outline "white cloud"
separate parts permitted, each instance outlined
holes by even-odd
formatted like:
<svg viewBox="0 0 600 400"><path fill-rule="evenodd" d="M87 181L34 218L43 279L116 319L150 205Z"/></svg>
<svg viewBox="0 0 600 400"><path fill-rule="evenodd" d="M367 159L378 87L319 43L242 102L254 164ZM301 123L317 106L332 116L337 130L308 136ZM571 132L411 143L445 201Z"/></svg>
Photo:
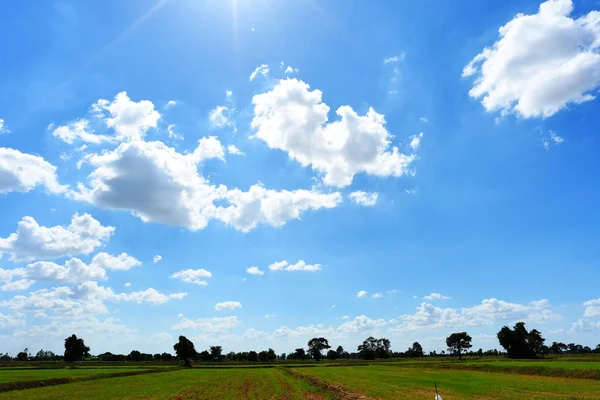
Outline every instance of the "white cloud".
<svg viewBox="0 0 600 400"><path fill-rule="evenodd" d="M149 128L157 128L157 123L161 116L159 112L154 109L154 104L148 100L144 100L137 102L131 100L125 91L117 94L112 102L104 99L98 100L92 107L93 112L98 116L105 116L104 120L109 128L113 128L117 134L117 138L122 141L128 141L143 140Z"/></svg>
<svg viewBox="0 0 600 400"><path fill-rule="evenodd" d="M51 193L62 193L67 189L67 185L59 185L56 173L56 167L47 162L41 157L24 153L14 149L0 147L0 194L11 192L27 192L38 186L44 186L47 191Z"/></svg>
<svg viewBox="0 0 600 400"><path fill-rule="evenodd" d="M161 255L155 255L153 258L153 263L155 264L159 262L163 259Z"/></svg>
<svg viewBox="0 0 600 400"><path fill-rule="evenodd" d="M383 296L383 294L381 293L376 293L372 295L372 298L382 298Z"/></svg>
<svg viewBox="0 0 600 400"><path fill-rule="evenodd" d="M336 328L338 332L349 333L357 333L371 331L375 329L386 325L387 323L385 320L381 319L374 320L364 315L355 317L352 321L346 322Z"/></svg>
<svg viewBox="0 0 600 400"><path fill-rule="evenodd" d="M250 74L249 81L253 81L257 76L259 74L261 74L263 76L267 76L269 72L269 67L267 64L263 64L259 66Z"/></svg>
<svg viewBox="0 0 600 400"><path fill-rule="evenodd" d="M168 138L176 140L182 140L184 139L183 135L177 133L175 130L176 125L174 124L170 124L167 126L167 130Z"/></svg>
<svg viewBox="0 0 600 400"><path fill-rule="evenodd" d="M561 316L555 313L549 309L550 305L547 300L533 301L526 305L507 302L493 298L483 300L481 304L459 309L441 308L425 302L418 306L416 313L399 316L401 323L389 331L405 333L420 330L451 329L473 326L489 326L499 321L505 323L521 321L528 323L540 323L560 320Z"/></svg>
<svg viewBox="0 0 600 400"><path fill-rule="evenodd" d="M355 174L360 173L381 177L400 176L408 173L410 164L417 156L400 154L397 147L390 147L392 136L386 129L384 116L375 112L371 107L365 116L358 115L350 106L342 106L335 110L340 119L333 122L328 122L329 106L322 102L322 92L318 90L309 91L309 85L296 79L281 80L271 91L253 96L254 116L251 125L256 131L254 137L262 140L271 148L285 151L289 157L324 174L323 182L328 185L343 187L351 184Z"/></svg>
<svg viewBox="0 0 600 400"><path fill-rule="evenodd" d="M153 304L161 304L166 302L172 299L182 299L188 294L184 292L168 294L168 295L158 292L156 289L150 288L143 291L132 292L128 294L124 293L118 294L113 297L117 301L133 301L139 303L147 302Z"/></svg>
<svg viewBox="0 0 600 400"><path fill-rule="evenodd" d="M170 274L170 278L179 279L184 282L191 283L203 286L207 285L205 278L209 278L212 277L212 273L204 269L196 269L198 270L189 269L180 271L176 272L171 275Z"/></svg>
<svg viewBox="0 0 600 400"><path fill-rule="evenodd" d="M550 150L551 147L554 147L559 145L563 143L564 142L564 138L563 138L552 131L549 132L549 137L546 137L542 139L543 145L546 150Z"/></svg>
<svg viewBox="0 0 600 400"><path fill-rule="evenodd" d="M182 316L181 316L179 322L172 327L173 330L199 330L205 332L221 332L226 331L235 327L240 323L237 316L207 318L201 318L194 320L190 320Z"/></svg>
<svg viewBox="0 0 600 400"><path fill-rule="evenodd" d="M90 265L86 265L84 262L77 258L73 258L64 262L64 266L48 261L40 261L30 264L25 268L21 270L22 277L38 281L50 281L76 283L91 280L103 280L107 279L106 270L102 267L92 262Z"/></svg>
<svg viewBox="0 0 600 400"><path fill-rule="evenodd" d="M341 317L340 318L340 319L345 320L350 319L350 317L346 315Z"/></svg>
<svg viewBox="0 0 600 400"><path fill-rule="evenodd" d="M22 279L7 283L1 286L0 287L0 291L22 291L27 289L35 283L35 281L25 279Z"/></svg>
<svg viewBox="0 0 600 400"><path fill-rule="evenodd" d="M21 313L8 314L4 314L0 312L0 329L12 328L20 326L25 326L25 315Z"/></svg>
<svg viewBox="0 0 600 400"><path fill-rule="evenodd" d="M292 68L291 66L287 66L287 67L284 72L287 75L297 73L300 71L296 68Z"/></svg>
<svg viewBox="0 0 600 400"><path fill-rule="evenodd" d="M384 64L393 63L395 63L399 61L401 59L397 56L394 56L386 58L383 60Z"/></svg>
<svg viewBox="0 0 600 400"><path fill-rule="evenodd" d="M587 332L600 331L600 321L594 321L583 319L578 319L572 326L569 330L569 332Z"/></svg>
<svg viewBox="0 0 600 400"><path fill-rule="evenodd" d="M356 296L358 298L363 298L367 296L368 292L364 290L362 290L358 292Z"/></svg>
<svg viewBox="0 0 600 400"><path fill-rule="evenodd" d="M600 317L600 297L599 299L595 299L587 301L583 303L583 306L586 307L584 313L584 317Z"/></svg>
<svg viewBox="0 0 600 400"><path fill-rule="evenodd" d="M274 318L277 316L274 314L267 314L263 317L266 319L270 318Z"/></svg>
<svg viewBox="0 0 600 400"><path fill-rule="evenodd" d="M228 301L224 302L216 303L215 308L216 311L231 310L242 308L242 304L240 302L236 301Z"/></svg>
<svg viewBox="0 0 600 400"><path fill-rule="evenodd" d="M230 90L226 90L226 96L227 98L231 98L233 94L234 93Z"/></svg>
<svg viewBox="0 0 600 400"><path fill-rule="evenodd" d="M285 260L279 261L269 265L269 269L273 271L285 270L286 271L298 271L315 272L321 270L321 264L316 264L312 265L308 264L303 260L299 260L296 264L290 264Z"/></svg>
<svg viewBox="0 0 600 400"><path fill-rule="evenodd" d="M233 127L234 125L230 118L231 110L226 106L218 106L209 112L209 121L212 126L217 128L221 128L229 126Z"/></svg>
<svg viewBox="0 0 600 400"><path fill-rule="evenodd" d="M79 183L77 192L70 192L70 197L103 207L129 210L146 222L151 221L186 227L191 230L205 229L210 219L219 220L245 233L260 224L281 226L291 219L299 219L302 211L336 207L341 201L341 194L337 192L326 194L313 190L278 191L265 189L261 184L251 186L247 193L237 189L228 189L225 185L214 186L198 173L198 163L209 157L223 158L224 150L216 138L205 138L200 141L197 149L192 154L182 154L160 142L139 142L123 143L115 150L92 155L89 162L97 168L88 177L90 188ZM225 200L225 204L215 205L218 200Z"/></svg>
<svg viewBox="0 0 600 400"><path fill-rule="evenodd" d="M420 146L422 137L423 137L423 133L422 132L418 135L411 136L411 140L409 144L413 151L417 151Z"/></svg>
<svg viewBox="0 0 600 400"><path fill-rule="evenodd" d="M264 271L260 270L259 268L255 266L251 266L246 269L247 273L253 275L264 275Z"/></svg>
<svg viewBox="0 0 600 400"><path fill-rule="evenodd" d="M173 107L174 106L178 104L179 103L175 100L169 100L166 105L167 108Z"/></svg>
<svg viewBox="0 0 600 400"><path fill-rule="evenodd" d="M352 200L357 204L365 206L374 206L378 199L378 193L376 192L369 193L362 191L356 191L351 193L348 197Z"/></svg>
<svg viewBox="0 0 600 400"><path fill-rule="evenodd" d="M131 285L131 283L129 282L127 282L123 285L126 287L130 287Z"/></svg>
<svg viewBox="0 0 600 400"><path fill-rule="evenodd" d="M9 133L10 133L10 129L9 131L5 126L5 122L4 119L0 119L0 134Z"/></svg>
<svg viewBox="0 0 600 400"><path fill-rule="evenodd" d="M104 269L121 270L128 270L142 264L140 261L126 253L122 253L117 256L115 256L102 252L95 255L91 261L91 265L99 267Z"/></svg>
<svg viewBox="0 0 600 400"><path fill-rule="evenodd" d="M67 124L69 125L60 126L53 130L53 136L58 138L69 144L72 144L76 141L81 141L86 143L99 144L105 142L110 142L114 141L114 138L108 136L96 134L93 129L89 125L89 121L85 119L80 119Z"/></svg>
<svg viewBox="0 0 600 400"><path fill-rule="evenodd" d="M6 238L0 238L0 252L5 252L11 254L11 260L18 261L40 259L49 259L80 254L89 254L108 240L115 230L113 226L105 226L88 214L79 215L75 214L68 226L43 227L38 224L33 217L25 216L18 224L17 231Z"/></svg>
<svg viewBox="0 0 600 400"><path fill-rule="evenodd" d="M237 155L244 156L245 154L238 148L234 145L229 145L227 148L228 153L233 155Z"/></svg>
<svg viewBox="0 0 600 400"><path fill-rule="evenodd" d="M444 300L449 299L449 297L441 295L442 294L436 293L432 293L429 295L424 296L424 299L429 300Z"/></svg>
<svg viewBox="0 0 600 400"><path fill-rule="evenodd" d="M429 120L425 117L421 117L418 119L422 122L427 123L428 121Z"/></svg>
<svg viewBox="0 0 600 400"><path fill-rule="evenodd" d="M525 118L538 117L549 117L564 108L569 104L579 104L596 98L592 93L600 84L600 13L593 11L574 19L569 16L573 10L572 0L550 0L541 4L538 13L533 15L518 14L510 21L499 29L500 39L491 47L485 48L463 69L463 77L476 75L475 84L469 93L472 98L483 98L482 103L487 111L500 111L504 114L514 112Z"/></svg>
<svg viewBox="0 0 600 400"><path fill-rule="evenodd" d="M398 293L398 290L394 289L386 291L387 294L394 294Z"/></svg>

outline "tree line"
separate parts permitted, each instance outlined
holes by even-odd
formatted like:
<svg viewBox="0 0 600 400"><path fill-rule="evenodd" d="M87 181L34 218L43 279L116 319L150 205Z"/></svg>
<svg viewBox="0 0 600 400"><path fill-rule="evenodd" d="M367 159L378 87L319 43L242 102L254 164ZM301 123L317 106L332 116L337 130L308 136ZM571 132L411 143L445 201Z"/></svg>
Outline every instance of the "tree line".
<svg viewBox="0 0 600 400"><path fill-rule="evenodd" d="M187 366L191 366L192 361L210 362L214 361L269 362L287 360L305 360L312 359L319 361L324 357L329 360L346 359L361 359L368 360L407 357L427 357L420 343L414 342L405 352L395 352L391 350L390 339L369 337L351 353L339 346L334 350L325 337L312 338L307 344L307 348L297 348L289 353L276 354L272 348L258 352L254 351L232 352L224 354L222 346L210 346L209 349L198 352L192 342L184 336L179 336L178 342L173 346L175 355L166 352L153 354L143 353L135 349L127 355L105 352L92 358L89 347L85 345L84 340L73 334L64 340L64 355L57 355L51 351L41 350L34 356L26 349L13 358L7 354L0 354L0 361L59 361L72 362L85 359L111 362L128 361L166 361L181 360ZM466 332L454 332L445 339L448 352L444 351L438 354L434 351L429 352L428 356L458 356L461 360L463 355L476 356L495 356L503 354L511 358L535 358L547 355L600 353L600 343L594 349L574 343L553 342L550 346L545 344L545 340L537 329L527 330L524 322L518 322L511 328L504 325L497 334L498 342L505 351L501 352L496 349L472 351L472 337Z"/></svg>

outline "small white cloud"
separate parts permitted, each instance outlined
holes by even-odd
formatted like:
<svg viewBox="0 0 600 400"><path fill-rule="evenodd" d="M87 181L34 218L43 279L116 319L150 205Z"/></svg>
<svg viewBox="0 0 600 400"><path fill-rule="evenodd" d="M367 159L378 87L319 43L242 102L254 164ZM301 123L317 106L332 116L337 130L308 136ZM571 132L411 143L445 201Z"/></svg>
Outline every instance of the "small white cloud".
<svg viewBox="0 0 600 400"><path fill-rule="evenodd" d="M7 283L1 286L0 287L0 291L22 291L27 289L35 283L35 281L31 280L23 279Z"/></svg>
<svg viewBox="0 0 600 400"><path fill-rule="evenodd" d="M285 270L286 271L299 271L314 272L318 271L322 269L320 264L316 264L312 265L308 264L303 260L299 260L296 264L290 264L285 260L283 261L279 261L272 264L268 267L270 270L275 271Z"/></svg>
<svg viewBox="0 0 600 400"><path fill-rule="evenodd" d="M288 262L284 260L282 261L274 262L273 264L269 265L269 267L268 268L273 271L283 270L288 264Z"/></svg>
<svg viewBox="0 0 600 400"><path fill-rule="evenodd" d="M0 119L0 134L9 133L10 133L10 129L9 131L5 126L5 121L2 119Z"/></svg>
<svg viewBox="0 0 600 400"><path fill-rule="evenodd" d="M90 266L106 269L119 270L128 270L142 264L140 261L126 253L122 253L116 257L106 253L102 252L95 255L92 260Z"/></svg>
<svg viewBox="0 0 600 400"><path fill-rule="evenodd" d="M367 296L368 292L364 290L362 290L358 292L356 296L358 298L363 298Z"/></svg>
<svg viewBox="0 0 600 400"><path fill-rule="evenodd" d="M267 314L263 317L266 319L271 318L275 318L276 316L276 314Z"/></svg>
<svg viewBox="0 0 600 400"><path fill-rule="evenodd" d="M234 155L244 156L245 154L238 148L234 145L229 145L227 148L228 153Z"/></svg>
<svg viewBox="0 0 600 400"><path fill-rule="evenodd" d="M382 298L383 296L383 294L381 293L376 293L372 295L372 298Z"/></svg>
<svg viewBox="0 0 600 400"><path fill-rule="evenodd" d="M408 194L416 194L417 192L417 190L415 189L407 189L404 191Z"/></svg>
<svg viewBox="0 0 600 400"><path fill-rule="evenodd" d="M170 277L174 279L179 279L184 282L191 283L203 286L207 285L205 278L209 278L212 276L211 272L204 269L192 270L194 269L187 269L173 273Z"/></svg>
<svg viewBox="0 0 600 400"><path fill-rule="evenodd" d="M442 294L436 293L432 293L429 295L424 296L424 299L429 300L444 300L449 299L449 297L441 295Z"/></svg>
<svg viewBox="0 0 600 400"><path fill-rule="evenodd" d="M421 117L418 119L422 122L427 123L428 121L429 120L425 117Z"/></svg>
<svg viewBox="0 0 600 400"><path fill-rule="evenodd" d="M234 93L230 90L226 90L226 96L227 98L231 98L233 94Z"/></svg>
<svg viewBox="0 0 600 400"><path fill-rule="evenodd" d="M332 308L336 308L336 306L334 303L331 308L334 309Z"/></svg>
<svg viewBox="0 0 600 400"><path fill-rule="evenodd" d="M257 75L261 74L263 76L267 76L269 72L269 67L267 64L263 64L259 66L252 72L252 73L249 78L249 81L253 81L257 76Z"/></svg>
<svg viewBox="0 0 600 400"><path fill-rule="evenodd" d="M216 303L215 308L216 311L231 310L242 308L242 304L240 302L236 301L228 301L224 302Z"/></svg>
<svg viewBox="0 0 600 400"><path fill-rule="evenodd" d="M174 106L178 104L179 103L175 100L169 100L166 105L167 108L173 107Z"/></svg>
<svg viewBox="0 0 600 400"><path fill-rule="evenodd" d="M67 188L67 186L59 184L56 172L56 167L46 161L41 157L21 152L15 149L0 147L0 194L11 192L28 192L38 186L44 186L47 191L51 193L63 193Z"/></svg>
<svg viewBox="0 0 600 400"><path fill-rule="evenodd" d="M356 191L351 193L348 197L352 200L357 204L365 206L374 206L378 199L378 193L376 192L369 193L362 191Z"/></svg>
<svg viewBox="0 0 600 400"><path fill-rule="evenodd" d="M153 258L153 263L155 264L159 262L163 259L161 255L155 255Z"/></svg>
<svg viewBox="0 0 600 400"><path fill-rule="evenodd" d="M350 317L346 315L341 317L340 318L340 319L345 320L350 319Z"/></svg>
<svg viewBox="0 0 600 400"><path fill-rule="evenodd" d="M420 147L421 140L423 136L423 135L422 131L419 135L415 135L411 137L410 147L415 151Z"/></svg>
<svg viewBox="0 0 600 400"><path fill-rule="evenodd" d="M246 269L247 273L253 275L257 275L261 276L264 275L264 271L260 270L259 268L255 266L251 266Z"/></svg>
<svg viewBox="0 0 600 400"><path fill-rule="evenodd" d="M299 70L295 68L290 67L292 66L287 66L287 67L284 72L287 75L300 72L299 71Z"/></svg>
<svg viewBox="0 0 600 400"><path fill-rule="evenodd" d="M386 291L387 294L395 294L399 291L395 289L391 290Z"/></svg>
<svg viewBox="0 0 600 400"><path fill-rule="evenodd" d="M544 138L542 139L543 145L546 150L550 150L551 147L554 147L559 145L563 143L564 142L564 138L563 138L552 131L549 132L549 137Z"/></svg>
<svg viewBox="0 0 600 400"><path fill-rule="evenodd" d="M232 122L230 121L229 117L231 113L229 107L220 105L215 108L209 112L209 121L212 126L217 128L230 127L234 126Z"/></svg>
<svg viewBox="0 0 600 400"><path fill-rule="evenodd" d="M131 285L131 283L129 282L127 282L123 285L126 287L130 287Z"/></svg>
<svg viewBox="0 0 600 400"><path fill-rule="evenodd" d="M383 64L394 63L395 63L399 61L400 59L400 57L396 56L391 56L393 57L384 58L383 62L385 63Z"/></svg>
<svg viewBox="0 0 600 400"><path fill-rule="evenodd" d="M175 126L177 126L173 124L169 124L167 128L167 130L168 138L176 140L183 140L184 138L183 136L175 132Z"/></svg>

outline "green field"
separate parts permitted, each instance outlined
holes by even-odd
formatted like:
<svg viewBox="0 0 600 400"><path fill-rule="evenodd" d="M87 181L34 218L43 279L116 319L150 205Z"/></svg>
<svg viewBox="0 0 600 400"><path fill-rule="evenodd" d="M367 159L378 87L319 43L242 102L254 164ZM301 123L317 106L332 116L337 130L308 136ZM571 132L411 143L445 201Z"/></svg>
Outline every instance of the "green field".
<svg viewBox="0 0 600 400"><path fill-rule="evenodd" d="M380 365L376 366L358 367L297 368L297 371L303 374L314 376L324 381L340 385L354 392L381 399L405 399L409 400L432 399L434 381L437 384L444 399L541 399L555 398L572 399L600 399L600 381L581 379L553 378L537 376L523 376L515 374L483 372L464 370L415 368L395 366Z"/></svg>
<svg viewBox="0 0 600 400"><path fill-rule="evenodd" d="M150 370L148 365L113 366L68 368L0 368L0 386L5 385L0 399L234 399L357 399L361 398L384 399L431 400L433 396L433 384L437 383L444 400L563 399L567 400L600 399L600 379L593 373L586 379L552 376L542 376L548 369L568 374L585 371L597 372L597 363L592 361L491 361L441 362L436 360L428 362L376 362L360 365L348 363L344 366L313 362L252 365L246 364L230 365L224 364L199 365L191 369L170 369L164 367L160 372L124 377L107 377L102 375L126 372ZM71 378L79 381L21 390L12 390L11 383L22 384L26 381L45 381L56 378ZM470 370L470 369L490 366L503 368L501 372L494 370ZM520 374L521 368L530 368L526 375Z"/></svg>

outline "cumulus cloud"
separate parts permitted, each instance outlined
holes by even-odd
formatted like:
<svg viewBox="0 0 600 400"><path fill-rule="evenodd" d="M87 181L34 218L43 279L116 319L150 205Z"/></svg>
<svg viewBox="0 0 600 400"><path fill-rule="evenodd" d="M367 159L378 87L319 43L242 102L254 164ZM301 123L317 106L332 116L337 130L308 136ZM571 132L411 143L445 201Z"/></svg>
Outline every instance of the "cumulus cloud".
<svg viewBox="0 0 600 400"><path fill-rule="evenodd" d="M412 136L409 145L413 151L417 151L420 146L423 135L422 131L420 134Z"/></svg>
<svg viewBox="0 0 600 400"><path fill-rule="evenodd" d="M600 297L599 299L595 299L587 301L583 303L583 306L586 307L584 313L584 317L600 317Z"/></svg>
<svg viewBox="0 0 600 400"><path fill-rule="evenodd" d="M25 316L23 313L5 314L0 312L0 329L12 328L20 326L25 326Z"/></svg>
<svg viewBox="0 0 600 400"><path fill-rule="evenodd" d="M195 320L191 320L181 316L179 321L171 328L174 330L199 330L205 332L223 332L236 327L240 322L237 316L206 318L200 318Z"/></svg>
<svg viewBox="0 0 600 400"><path fill-rule="evenodd" d="M161 261L162 260L162 256L160 255L155 255L153 258L153 263L155 264Z"/></svg>
<svg viewBox="0 0 600 400"><path fill-rule="evenodd" d="M270 70L268 65L267 64L263 64L259 66L250 74L249 81L253 81L259 74L263 76L267 76Z"/></svg>
<svg viewBox="0 0 600 400"><path fill-rule="evenodd" d="M209 121L212 126L216 128L230 127L234 127L234 123L230 120L232 111L226 106L220 105L212 109L209 113Z"/></svg>
<svg viewBox="0 0 600 400"><path fill-rule="evenodd" d="M205 279L212 277L212 273L204 269L196 269L198 270L189 269L180 271L176 272L171 275L170 274L170 278L179 279L184 282L191 283L199 285L204 286L208 284Z"/></svg>
<svg viewBox="0 0 600 400"><path fill-rule="evenodd" d="M254 115L251 125L256 131L254 137L264 141L270 148L282 150L303 166L309 166L323 174L323 183L344 188L352 183L355 174L362 173L378 177L400 176L409 172L409 166L416 156L401 154L397 147L390 146L392 137L385 127L385 117L371 109L363 116L358 115L350 106L341 106L335 111L340 120L328 122L329 106L322 102L322 92L318 90L310 91L308 84L296 79L281 80L271 91L253 96Z"/></svg>
<svg viewBox="0 0 600 400"><path fill-rule="evenodd" d="M26 268L22 269L20 273L26 278L38 281L46 281L67 282L71 283L84 282L90 280L103 280L107 279L106 270L102 267L93 262L89 266L76 257L68 260L62 265L53 262L45 261L40 261L28 264Z"/></svg>
<svg viewBox="0 0 600 400"><path fill-rule="evenodd" d="M369 193L362 191L357 191L350 193L348 197L357 204L365 206L374 206L378 199L379 194L376 192Z"/></svg>
<svg viewBox="0 0 600 400"><path fill-rule="evenodd" d="M549 131L549 136L542 139L542 142L545 149L548 150L552 147L558 146L564 142L564 138L552 131Z"/></svg>
<svg viewBox="0 0 600 400"><path fill-rule="evenodd" d="M117 135L117 139L124 141L128 141L143 140L149 128L157 128L157 123L161 116L159 112L154 109L154 104L148 100L144 100L137 102L131 100L125 91L117 94L112 102L102 99L98 100L92 107L93 112L98 116L103 117L107 126L114 129Z"/></svg>
<svg viewBox="0 0 600 400"><path fill-rule="evenodd" d="M364 290L362 290L358 292L356 296L358 298L365 298L367 296L368 292Z"/></svg>
<svg viewBox="0 0 600 400"><path fill-rule="evenodd" d="M175 100L169 100L166 105L167 108L173 107L174 106L178 104L179 103Z"/></svg>
<svg viewBox="0 0 600 400"><path fill-rule="evenodd" d="M237 309L242 307L241 303L237 301L228 301L224 302L216 303L215 308L216 311L231 310Z"/></svg>
<svg viewBox="0 0 600 400"><path fill-rule="evenodd" d="M22 291L27 289L35 283L35 281L31 280L24 279L20 279L15 281L9 282L0 286L0 291Z"/></svg>
<svg viewBox="0 0 600 400"><path fill-rule="evenodd" d="M94 131L90 126L89 121L85 119L79 119L68 124L55 128L51 134L69 144L72 144L77 141L94 144L99 144L105 142L110 142L114 141L114 138L109 136L97 134Z"/></svg>
<svg viewBox="0 0 600 400"><path fill-rule="evenodd" d="M246 154L241 151L241 150L234 145L229 145L227 148L228 153L234 155L238 155L242 156Z"/></svg>
<svg viewBox="0 0 600 400"><path fill-rule="evenodd" d="M255 266L251 266L246 269L247 273L253 275L264 275L264 271L260 270L259 268Z"/></svg>
<svg viewBox="0 0 600 400"><path fill-rule="evenodd" d="M571 104L577 104L589 101L595 98L594 92L600 84L600 13L594 10L577 18L570 17L573 10L572 0L549 0L540 5L538 13L532 15L518 14L510 21L499 29L499 39L493 46L484 48L463 70L463 77L476 76L475 84L468 94L474 98L482 98L482 103L487 111L500 111L504 114L515 113L525 118L538 117L549 117Z"/></svg>
<svg viewBox="0 0 600 400"><path fill-rule="evenodd" d="M96 169L88 176L89 186L78 184L78 191L70 191L70 197L103 207L129 210L146 222L151 221L186 227L191 230L204 229L210 220L219 220L245 233L260 224L281 226L291 219L299 219L302 211L336 207L341 201L341 193L321 193L316 190L268 190L259 184L253 186L246 192L236 189L228 189L225 185L214 186L198 173L198 163L209 158L223 158L224 149L215 137L202 139L192 153L182 154L160 142L134 142L122 144L114 150L90 156L89 161Z"/></svg>
<svg viewBox="0 0 600 400"><path fill-rule="evenodd" d="M10 129L9 131L5 126L5 122L4 119L0 119L0 134L9 133L10 133Z"/></svg>
<svg viewBox="0 0 600 400"><path fill-rule="evenodd" d="M470 326L489 326L497 322L510 323L519 321L540 323L560 320L561 316L550 309L550 303L546 300L534 301L527 304L510 303L493 298L483 300L481 304L460 309L446 308L441 308L425 302L418 306L416 313L399 316L400 324L390 330L403 333L419 330L426 330L469 327Z"/></svg>
<svg viewBox="0 0 600 400"><path fill-rule="evenodd" d="M290 264L285 260L279 261L269 265L269 269L273 271L278 271L282 270L287 271L298 271L315 272L321 270L321 264L315 264L311 265L306 263L303 259L294 264Z"/></svg>
<svg viewBox="0 0 600 400"><path fill-rule="evenodd" d="M183 299L188 293L183 292L168 294L168 295L158 292L155 288L150 288L143 291L138 291L130 293L123 293L115 295L114 298L115 301L131 301L139 303L147 302L153 304L161 304L166 302L172 299Z"/></svg>
<svg viewBox="0 0 600 400"><path fill-rule="evenodd" d="M444 300L449 299L449 297L441 295L442 294L436 293L432 293L429 295L424 296L424 299L429 300Z"/></svg>
<svg viewBox="0 0 600 400"><path fill-rule="evenodd" d="M95 255L91 261L91 265L99 267L99 268L117 270L128 270L142 264L140 261L126 253L122 253L117 256L115 256L102 252Z"/></svg>
<svg viewBox="0 0 600 400"><path fill-rule="evenodd" d="M56 173L56 167L47 162L41 157L21 152L17 150L8 148L0 147L0 194L11 192L28 192L37 186L43 186L49 193L62 193L67 189L67 185L59 185Z"/></svg>
<svg viewBox="0 0 600 400"><path fill-rule="evenodd" d="M41 260L81 254L89 254L108 240L115 230L113 226L105 226L88 214L75 214L68 226L60 226L48 227L40 226L33 217L25 216L18 224L17 231L6 238L0 238L0 252L10 253L12 261L20 261L37 259Z"/></svg>

